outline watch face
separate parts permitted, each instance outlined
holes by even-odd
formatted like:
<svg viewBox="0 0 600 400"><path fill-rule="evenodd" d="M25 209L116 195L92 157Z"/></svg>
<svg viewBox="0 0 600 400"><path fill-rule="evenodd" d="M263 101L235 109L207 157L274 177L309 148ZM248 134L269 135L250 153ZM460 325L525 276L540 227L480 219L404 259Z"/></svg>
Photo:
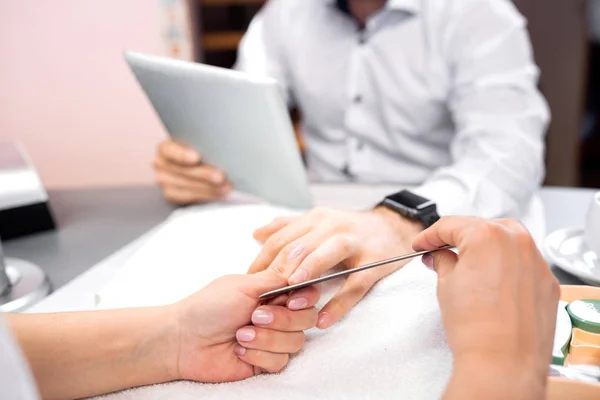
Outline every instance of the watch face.
<svg viewBox="0 0 600 400"><path fill-rule="evenodd" d="M434 202L419 196L407 190L404 190L400 192L387 197L394 202L402 205L410 209L421 210L430 206L434 204Z"/></svg>

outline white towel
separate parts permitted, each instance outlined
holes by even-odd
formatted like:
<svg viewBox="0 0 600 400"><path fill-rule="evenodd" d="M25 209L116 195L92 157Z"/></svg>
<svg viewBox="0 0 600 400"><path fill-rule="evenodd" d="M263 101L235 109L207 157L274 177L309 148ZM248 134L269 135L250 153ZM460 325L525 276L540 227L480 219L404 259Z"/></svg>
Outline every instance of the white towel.
<svg viewBox="0 0 600 400"><path fill-rule="evenodd" d="M262 375L244 381L221 384L205 384L182 382L140 388L105 397L111 400L140 399L156 400L163 399L272 399L276 398L295 399L439 399L451 373L451 354L445 342L434 291L434 274L418 262L413 262L377 285L342 321L325 331L314 329L307 333L307 341L302 351L290 361L289 365L282 373L274 375Z"/></svg>
<svg viewBox="0 0 600 400"><path fill-rule="evenodd" d="M104 400L145 399L151 400L178 399L280 398L293 399L317 398L322 399L433 399L441 396L451 373L452 357L445 340L435 293L435 274L425 268L418 259L377 284L362 301L349 312L345 318L326 331L314 329L307 332L307 341L302 351L293 358L281 374L263 375L239 382L220 384L205 384L190 382L178 382L134 389L103 397ZM244 273L260 247L251 237L252 231L285 211L264 205L230 207L219 210L193 209L175 216L134 256L115 279L97 295L100 308L157 305L176 301L192 293L219 276L231 273ZM340 281L325 286L319 307L334 294Z"/></svg>

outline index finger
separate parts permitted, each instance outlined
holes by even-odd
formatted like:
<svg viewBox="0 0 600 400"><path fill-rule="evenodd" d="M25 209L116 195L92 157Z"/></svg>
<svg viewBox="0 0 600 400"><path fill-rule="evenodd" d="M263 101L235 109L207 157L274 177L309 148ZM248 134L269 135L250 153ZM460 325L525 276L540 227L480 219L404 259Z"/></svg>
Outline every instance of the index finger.
<svg viewBox="0 0 600 400"><path fill-rule="evenodd" d="M289 225L290 223L299 218L297 215L288 215L284 216L280 216L276 218L269 223L257 229L253 232L253 236L255 240L263 243L270 237L275 233L279 231Z"/></svg>
<svg viewBox="0 0 600 400"><path fill-rule="evenodd" d="M198 152L191 148L172 140L165 140L159 144L158 151L159 155L163 157L167 160L176 164L184 166L189 166L197 164L200 160L200 155Z"/></svg>
<svg viewBox="0 0 600 400"><path fill-rule="evenodd" d="M419 233L413 241L412 246L415 251L430 250L436 249L445 245L451 245L457 247L461 250L461 246L463 242L463 238L467 231L472 230L474 226L480 225L482 220L474 217L461 217L453 216L451 217L444 217L429 228Z"/></svg>
<svg viewBox="0 0 600 400"><path fill-rule="evenodd" d="M248 273L252 274L266 269L274 263L278 256L286 260L291 260L301 255L303 246L299 243L293 244L297 239L302 237L311 229L310 220L303 218L298 218L270 236L265 242L259 253L250 266ZM283 254L281 253L287 245L289 248L291 244L291 248L289 253ZM280 267L276 264L275 269ZM285 271L282 270L278 272L284 273Z"/></svg>

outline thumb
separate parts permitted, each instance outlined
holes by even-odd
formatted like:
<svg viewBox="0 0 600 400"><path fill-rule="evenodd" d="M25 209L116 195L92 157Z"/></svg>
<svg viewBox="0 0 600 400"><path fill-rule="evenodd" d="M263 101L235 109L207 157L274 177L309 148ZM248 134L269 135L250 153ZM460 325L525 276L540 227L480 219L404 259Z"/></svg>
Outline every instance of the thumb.
<svg viewBox="0 0 600 400"><path fill-rule="evenodd" d="M256 273L246 275L246 288L245 292L250 296L257 299L264 293L273 290L287 286L287 279L282 275L276 273L271 269L267 269Z"/></svg>
<svg viewBox="0 0 600 400"><path fill-rule="evenodd" d="M426 259L426 256L423 257L423 261L428 267L433 269L437 273L439 278L443 277L447 274L453 271L455 266L458 261L458 256L453 251L447 250L441 250L427 255L432 258Z"/></svg>

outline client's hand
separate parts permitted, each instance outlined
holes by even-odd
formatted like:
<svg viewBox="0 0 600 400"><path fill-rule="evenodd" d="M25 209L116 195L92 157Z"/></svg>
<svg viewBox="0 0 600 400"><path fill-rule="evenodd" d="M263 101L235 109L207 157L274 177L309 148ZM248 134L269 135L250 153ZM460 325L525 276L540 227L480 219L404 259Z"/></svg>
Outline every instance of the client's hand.
<svg viewBox="0 0 600 400"><path fill-rule="evenodd" d="M153 163L156 174L156 180L161 187L164 195L170 202L177 204L186 204L218 200L231 192L231 186L228 182L224 173L211 166L201 162L201 155L194 150L171 140L165 140L158 146L157 153Z"/></svg>
<svg viewBox="0 0 600 400"><path fill-rule="evenodd" d="M513 220L498 220L489 222L475 218L449 217L441 220L416 238L413 244L414 250L429 250L448 244L458 246L459 256L450 251L439 251L423 258L423 262L438 273L438 295L444 326L455 363L454 374L446 394L448 398L543 398L552 349L557 307L560 289L557 281L523 224Z"/></svg>
<svg viewBox="0 0 600 400"><path fill-rule="evenodd" d="M263 371L272 372L280 371L288 362L289 354L297 352L304 343L304 330L314 327L317 320L317 312L314 306L318 299L317 288L308 288L298 291L297 295L307 300L302 308L294 311L282 306L268 305L259 305L258 296L264 292L285 286L286 281L269 270L254 275L233 275L219 278L195 294L173 306L178 316L179 325L177 366L179 379L186 379L207 382L221 382L245 379Z"/></svg>
<svg viewBox="0 0 600 400"><path fill-rule="evenodd" d="M281 275L289 277L288 284L294 284L318 277L328 270L341 263L349 269L364 264L403 254L409 251L412 240L423 228L417 223L406 220L395 213L383 208L362 212L348 212L317 208L301 216L288 218L279 218L254 232L254 238L265 244L249 270L250 274L270 268ZM377 281L402 267L405 263L395 263L386 266L350 275L340 290L324 307L320 312L317 326L322 329L327 328L337 321L359 301Z"/></svg>

